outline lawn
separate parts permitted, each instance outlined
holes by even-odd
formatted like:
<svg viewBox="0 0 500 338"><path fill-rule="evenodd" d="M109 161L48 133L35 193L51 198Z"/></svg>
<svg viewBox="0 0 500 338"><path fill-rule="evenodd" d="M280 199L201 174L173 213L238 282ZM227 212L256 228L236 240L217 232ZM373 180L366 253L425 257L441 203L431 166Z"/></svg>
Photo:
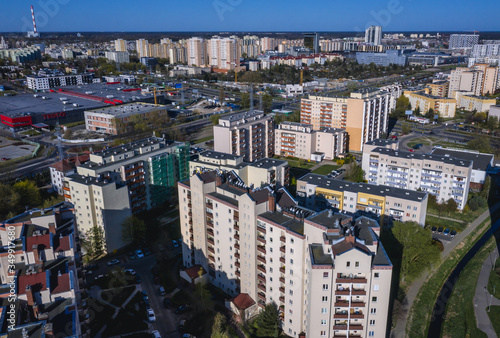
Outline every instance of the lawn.
<svg viewBox="0 0 500 338"><path fill-rule="evenodd" d="M488 311L488 316L490 317L490 321L491 321L497 335L498 336L500 336L500 306L491 306L490 311L489 313Z"/></svg>
<svg viewBox="0 0 500 338"><path fill-rule="evenodd" d="M312 173L322 175L326 175L337 169L341 167L342 166L336 165L332 165L328 164L319 167L316 169L312 171Z"/></svg>
<svg viewBox="0 0 500 338"><path fill-rule="evenodd" d="M456 283L448 301L443 324L443 337L450 337L468 336L472 337L486 337L485 333L478 329L474 312L474 299L478 277L484 261L495 244L495 239L491 238L483 247L470 261L462 271Z"/></svg>
<svg viewBox="0 0 500 338"><path fill-rule="evenodd" d="M449 213L443 212L441 211L443 210L437 210L429 208L427 211L427 213L432 215L450 218L452 219L464 221L464 222L469 223L475 220L476 219L489 208L487 207L474 211L462 212L458 211Z"/></svg>
<svg viewBox="0 0 500 338"><path fill-rule="evenodd" d="M106 304L100 302L96 300L91 299L88 304L89 304L89 309L88 311L90 322L89 326L91 331L91 336L95 337L96 335L102 328L106 323L106 322L110 320L112 316L116 312L114 308Z"/></svg>
<svg viewBox="0 0 500 338"><path fill-rule="evenodd" d="M273 157L273 158L282 160L287 161L290 166L290 167L294 167L304 169L309 169L316 165L316 163L305 160L292 157L288 157L278 156L277 155Z"/></svg>
<svg viewBox="0 0 500 338"><path fill-rule="evenodd" d="M101 295L102 299L118 307L121 307L124 302L125 302L135 289L136 287L132 285L130 286L125 287L103 291L102 290Z"/></svg>
<svg viewBox="0 0 500 338"><path fill-rule="evenodd" d="M133 311L131 312L127 310L120 310L116 318L109 323L108 324L106 330L104 330L103 336L107 337L120 335L129 333L131 332L144 331L148 329L148 324L142 320L138 320L137 315L140 310L145 313L146 309L141 307L138 311Z"/></svg>
<svg viewBox="0 0 500 338"><path fill-rule="evenodd" d="M413 139L410 143L409 141L407 145L409 148L413 148L416 144L431 145L434 143L439 142L440 140L440 139L432 137L420 137L422 138Z"/></svg>
<svg viewBox="0 0 500 338"><path fill-rule="evenodd" d="M490 272L489 280L488 285L488 291L496 297L500 299L500 258L497 258L495 265L495 269Z"/></svg>
<svg viewBox="0 0 500 338"><path fill-rule="evenodd" d="M200 139L197 139L192 143L196 144L205 143L203 142L209 141L214 139L214 138L213 134L212 136L205 137Z"/></svg>
<svg viewBox="0 0 500 338"><path fill-rule="evenodd" d="M427 215L425 224L430 227L434 226L439 227L448 228L451 230L461 231L467 227L467 223L461 222L457 222L448 220L441 218L436 217L429 215Z"/></svg>

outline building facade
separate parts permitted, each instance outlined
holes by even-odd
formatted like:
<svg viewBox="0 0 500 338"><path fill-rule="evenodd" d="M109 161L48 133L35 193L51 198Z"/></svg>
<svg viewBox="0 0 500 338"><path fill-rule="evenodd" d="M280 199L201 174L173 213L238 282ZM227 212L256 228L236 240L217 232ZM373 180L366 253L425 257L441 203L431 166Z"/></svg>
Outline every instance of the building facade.
<svg viewBox="0 0 500 338"><path fill-rule="evenodd" d="M365 43L371 44L374 45L381 45L382 33L382 27L380 26L369 26L365 31Z"/></svg>
<svg viewBox="0 0 500 338"><path fill-rule="evenodd" d="M489 111L491 106L496 104L496 98L490 98L486 97L471 95L464 95L457 91L457 107L462 108L468 111L487 112Z"/></svg>
<svg viewBox="0 0 500 338"><path fill-rule="evenodd" d="M38 91L41 90L48 90L55 87L70 86L74 86L93 83L100 82L100 79L94 79L94 74L82 74L78 75L52 76L41 77L39 76L26 76L26 82L29 89Z"/></svg>
<svg viewBox="0 0 500 338"><path fill-rule="evenodd" d="M449 49L469 49L473 48L473 46L478 44L479 40L479 35L473 34L451 34L450 36L449 45Z"/></svg>
<svg viewBox="0 0 500 338"><path fill-rule="evenodd" d="M450 98L435 96L428 94L424 91L405 91L404 94L408 98L410 103L413 110L418 108L421 113L425 114L431 109L442 117L447 118L451 118L455 116L456 108L457 104L455 98ZM428 87L427 92L429 92Z"/></svg>

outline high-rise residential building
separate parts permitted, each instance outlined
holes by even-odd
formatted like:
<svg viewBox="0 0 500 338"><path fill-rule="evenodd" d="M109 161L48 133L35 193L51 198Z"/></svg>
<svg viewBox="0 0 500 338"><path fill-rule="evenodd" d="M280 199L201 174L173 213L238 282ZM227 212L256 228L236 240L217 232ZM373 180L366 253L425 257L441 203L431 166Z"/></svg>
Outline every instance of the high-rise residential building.
<svg viewBox="0 0 500 338"><path fill-rule="evenodd" d="M118 51L114 52L106 51L105 53L105 57L109 60L113 61L117 63L126 63L130 62L130 56L129 52L125 51Z"/></svg>
<svg viewBox="0 0 500 338"><path fill-rule="evenodd" d="M451 71L449 91L448 97L458 98L456 96L458 92L463 92L462 94L474 95L479 96L493 93L497 90L500 80L498 67L487 64L476 64L471 67L459 67Z"/></svg>
<svg viewBox="0 0 500 338"><path fill-rule="evenodd" d="M310 95L308 99L301 99L301 123L312 125L314 130L319 130L325 128L336 128L345 129L349 136L348 150L353 151L362 151L363 144L379 137L387 132L388 116L393 99L390 96L397 95L398 91L388 91L377 88L367 88L351 93L351 97L328 97L314 96Z"/></svg>
<svg viewBox="0 0 500 338"><path fill-rule="evenodd" d="M278 45L279 44L277 40L273 38L268 37L264 37L260 39L261 52L272 51L276 50L275 49Z"/></svg>
<svg viewBox="0 0 500 338"><path fill-rule="evenodd" d="M172 39L168 38L163 38L160 40L160 44L164 44L169 45L173 43Z"/></svg>
<svg viewBox="0 0 500 338"><path fill-rule="evenodd" d="M472 161L441 155L420 154L379 147L365 147L363 158L368 160L361 163L365 174L365 178L370 184L383 185L416 191L422 191L434 195L440 204L454 198L460 211L464 208L467 202L472 169ZM412 213L410 209L403 211Z"/></svg>
<svg viewBox="0 0 500 338"><path fill-rule="evenodd" d="M241 43L241 54L246 54L248 58L253 58L258 56L261 52L260 44L260 40L258 36L253 36L245 35Z"/></svg>
<svg viewBox="0 0 500 338"><path fill-rule="evenodd" d="M222 38L215 35L212 39L208 40L208 55L209 53L210 66L214 67L218 69L228 69L230 70L235 69L236 66L239 66L239 63L241 55L241 49L239 39L233 38Z"/></svg>
<svg viewBox="0 0 500 338"><path fill-rule="evenodd" d="M65 178L63 189L67 200L74 204L77 224L80 233L87 233L92 227L97 226L103 228L107 252L112 251L121 247L126 244L122 238L122 225L124 220L131 215L165 203L174 195L176 183L189 177L189 145L179 142L169 141L155 137L150 138L107 149L100 152L90 154L90 161L77 167L77 173Z"/></svg>
<svg viewBox="0 0 500 338"><path fill-rule="evenodd" d="M419 109L421 113L427 113L431 109L442 117L446 118L450 118L454 117L456 112L457 102L455 98L448 98L439 96L435 96L428 94L431 89L427 88L423 91L405 91L404 94L409 100L412 109Z"/></svg>
<svg viewBox="0 0 500 338"><path fill-rule="evenodd" d="M332 160L340 155L348 152L348 137L347 133L344 129L330 128L326 128L319 130L313 130L312 125L290 122L282 122L275 131L275 153L282 156L290 156L315 161L320 161L324 159Z"/></svg>
<svg viewBox="0 0 500 338"><path fill-rule="evenodd" d="M186 268L207 271L209 282L235 298L230 301L231 309L245 320L269 303L275 303L279 309L281 327L287 336L296 337L304 333L308 337L316 337L352 334L361 337L382 337L386 336L392 273L392 265L380 241L380 227L377 221L366 217L355 218L326 210L316 213L299 206L292 196L283 188L274 191L269 185L250 190L239 177L231 173L219 173L212 171L197 174L178 185L182 240L183 264Z"/></svg>
<svg viewBox="0 0 500 338"><path fill-rule="evenodd" d="M473 46L478 44L479 40L479 35L473 34L451 34L450 36L449 45L449 49L464 49L468 48L469 49L473 48Z"/></svg>
<svg viewBox="0 0 500 338"><path fill-rule="evenodd" d="M429 94L434 96L443 97L447 97L449 92L449 82L447 81L437 81L439 82L435 82L428 84L429 90Z"/></svg>
<svg viewBox="0 0 500 338"><path fill-rule="evenodd" d="M127 42L125 40L121 39L118 39L114 41L115 47L115 51L118 52L127 52Z"/></svg>
<svg viewBox="0 0 500 338"><path fill-rule="evenodd" d="M425 224L428 196L426 192L410 190L383 185L377 185L362 183L353 183L341 180L331 179L322 175L314 174L307 174L297 180L297 200L299 204L309 209L318 210L318 211L331 208L353 214L370 215L373 217L391 218L402 222L411 221L416 222L423 226Z"/></svg>
<svg viewBox="0 0 500 338"><path fill-rule="evenodd" d="M187 45L187 60L189 66L196 66L203 67L208 64L207 59L208 61L206 50L206 44L204 38L194 37L188 40Z"/></svg>
<svg viewBox="0 0 500 338"><path fill-rule="evenodd" d="M142 57L149 57L149 49L148 44L149 46L148 40L142 39L138 39L140 40L136 40L136 48L139 58Z"/></svg>
<svg viewBox="0 0 500 338"><path fill-rule="evenodd" d="M315 53L319 53L320 51L319 38L319 34L317 33L305 33L304 36L304 46L309 49Z"/></svg>
<svg viewBox="0 0 500 338"><path fill-rule="evenodd" d="M219 119L219 124L214 127L214 150L220 152L236 155L243 155L246 162L253 162L265 158L274 156L274 125L273 118L261 111L251 111L249 112L237 113L224 116Z"/></svg>
<svg viewBox="0 0 500 338"><path fill-rule="evenodd" d="M369 26L365 31L365 43L371 44L374 45L381 45L382 33L382 27L380 26Z"/></svg>

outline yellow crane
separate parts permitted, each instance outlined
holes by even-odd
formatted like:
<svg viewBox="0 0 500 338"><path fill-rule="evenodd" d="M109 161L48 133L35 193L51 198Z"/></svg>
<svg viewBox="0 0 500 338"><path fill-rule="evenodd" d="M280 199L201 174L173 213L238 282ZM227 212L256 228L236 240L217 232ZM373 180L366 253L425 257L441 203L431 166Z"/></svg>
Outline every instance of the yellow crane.
<svg viewBox="0 0 500 338"><path fill-rule="evenodd" d="M155 87L153 88L154 98L155 106L159 105L157 103L157 92L168 92L175 91L175 89L173 88L157 89L157 87Z"/></svg>

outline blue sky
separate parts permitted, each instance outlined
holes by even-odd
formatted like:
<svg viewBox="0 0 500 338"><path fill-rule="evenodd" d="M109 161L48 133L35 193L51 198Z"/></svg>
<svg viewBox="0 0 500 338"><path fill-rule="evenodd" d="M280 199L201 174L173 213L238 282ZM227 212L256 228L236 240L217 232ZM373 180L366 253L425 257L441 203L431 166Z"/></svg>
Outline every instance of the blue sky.
<svg viewBox="0 0 500 338"><path fill-rule="evenodd" d="M449 1L413 0L386 0L382 1L356 0L341 1L337 0L182 0L175 1L167 0L132 1L128 0L51 0L9 1L0 1L0 31L25 31L31 21L29 5L33 4L35 8L38 30L44 31L196 31L360 31L372 24L379 24L387 31L499 31L498 16L500 9L500 1L480 0L473 2L462 0Z"/></svg>

